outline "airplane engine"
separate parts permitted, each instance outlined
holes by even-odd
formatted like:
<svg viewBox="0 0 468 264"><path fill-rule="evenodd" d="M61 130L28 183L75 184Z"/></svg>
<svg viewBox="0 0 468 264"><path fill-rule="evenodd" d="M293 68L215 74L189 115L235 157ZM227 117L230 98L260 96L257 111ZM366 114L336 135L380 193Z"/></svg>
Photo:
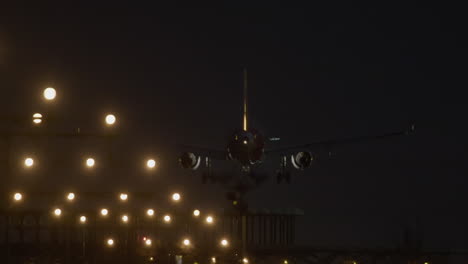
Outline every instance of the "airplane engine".
<svg viewBox="0 0 468 264"><path fill-rule="evenodd" d="M299 152L291 156L291 162L293 166L297 169L302 170L309 167L314 159L314 158L310 152Z"/></svg>
<svg viewBox="0 0 468 264"><path fill-rule="evenodd" d="M187 169L191 169L194 170L198 169L201 163L201 157L199 156L197 157L194 153L188 152L184 152L179 158L179 162L183 168Z"/></svg>

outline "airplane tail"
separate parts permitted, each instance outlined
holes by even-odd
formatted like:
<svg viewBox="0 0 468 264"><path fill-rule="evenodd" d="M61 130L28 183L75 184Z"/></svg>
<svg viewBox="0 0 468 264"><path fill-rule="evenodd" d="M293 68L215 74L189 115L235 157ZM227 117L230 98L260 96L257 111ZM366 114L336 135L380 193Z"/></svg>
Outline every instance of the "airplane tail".
<svg viewBox="0 0 468 264"><path fill-rule="evenodd" d="M248 121L247 102L247 70L248 69L244 68L244 89L243 108L243 130L246 131L248 130Z"/></svg>

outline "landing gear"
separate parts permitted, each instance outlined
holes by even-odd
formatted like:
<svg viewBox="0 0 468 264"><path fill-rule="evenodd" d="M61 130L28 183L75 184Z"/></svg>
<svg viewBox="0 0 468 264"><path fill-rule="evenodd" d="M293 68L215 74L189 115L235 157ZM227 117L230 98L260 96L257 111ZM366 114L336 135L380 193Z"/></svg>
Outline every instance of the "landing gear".
<svg viewBox="0 0 468 264"><path fill-rule="evenodd" d="M209 183L216 183L216 179L213 175L211 163L211 159L209 157L205 157L205 167L203 172L202 173L202 183L205 184L209 181L211 182Z"/></svg>
<svg viewBox="0 0 468 264"><path fill-rule="evenodd" d="M289 184L291 181L291 174L287 169L287 157L282 155L280 165L280 169L278 170L276 175L277 177L277 183L280 184L284 179L285 181L285 182Z"/></svg>

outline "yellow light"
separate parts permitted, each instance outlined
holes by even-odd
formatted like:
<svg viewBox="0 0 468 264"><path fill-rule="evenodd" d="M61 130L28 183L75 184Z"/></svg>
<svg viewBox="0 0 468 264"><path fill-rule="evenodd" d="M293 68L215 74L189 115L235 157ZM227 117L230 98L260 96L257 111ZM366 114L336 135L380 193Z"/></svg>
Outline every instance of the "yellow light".
<svg viewBox="0 0 468 264"><path fill-rule="evenodd" d="M17 202L21 201L22 199L22 194L20 193L16 193L13 195L13 199Z"/></svg>
<svg viewBox="0 0 468 264"><path fill-rule="evenodd" d="M165 215L164 218L163 218L166 223L169 223L171 221L171 217L169 215Z"/></svg>
<svg viewBox="0 0 468 264"><path fill-rule="evenodd" d="M179 193L175 193L172 195L172 199L175 201L178 201L182 198L181 197Z"/></svg>
<svg viewBox="0 0 468 264"><path fill-rule="evenodd" d="M103 210L102 208L100 212L102 216L107 216L109 212L108 211L106 208L103 208Z"/></svg>
<svg viewBox="0 0 468 264"><path fill-rule="evenodd" d="M284 260L283 263L284 264L288 264L289 263L288 260Z"/></svg>
<svg viewBox="0 0 468 264"><path fill-rule="evenodd" d="M214 220L212 216L208 216L206 217L206 221L208 224L212 224Z"/></svg>
<svg viewBox="0 0 468 264"><path fill-rule="evenodd" d="M244 140L243 143L244 144L246 145L248 142L247 140Z"/></svg>
<svg viewBox="0 0 468 264"><path fill-rule="evenodd" d="M149 159L148 161L147 159L146 165L149 169L153 169L156 165L156 161L153 159Z"/></svg>
<svg viewBox="0 0 468 264"><path fill-rule="evenodd" d="M200 215L200 211L197 209L196 208L193 212L193 214L195 217L199 217Z"/></svg>
<svg viewBox="0 0 468 264"><path fill-rule="evenodd" d="M120 200L122 201L126 201L128 199L128 195L125 193L121 193L120 196Z"/></svg>
<svg viewBox="0 0 468 264"><path fill-rule="evenodd" d="M148 247L152 245L152 243L151 239L146 239L145 241L145 245L148 246Z"/></svg>
<svg viewBox="0 0 468 264"><path fill-rule="evenodd" d="M32 167L34 164L34 160L31 158L29 157L25 159L24 162L25 166L28 167Z"/></svg>
<svg viewBox="0 0 468 264"><path fill-rule="evenodd" d="M216 263L216 257L212 257L211 259L211 263Z"/></svg>
<svg viewBox="0 0 468 264"><path fill-rule="evenodd" d="M110 247L112 247L114 244L114 240L111 238L110 237L107 241L107 245Z"/></svg>
<svg viewBox="0 0 468 264"><path fill-rule="evenodd" d="M72 201L75 199L75 194L71 192L69 194L68 192L67 199L67 200Z"/></svg>
<svg viewBox="0 0 468 264"><path fill-rule="evenodd" d="M130 218L126 215L123 215L121 218L122 222L127 223L129 219Z"/></svg>
<svg viewBox="0 0 468 264"><path fill-rule="evenodd" d="M86 223L87 219L86 216L82 215L83 216L80 216L79 220L81 221L79 222L83 224Z"/></svg>
<svg viewBox="0 0 468 264"><path fill-rule="evenodd" d="M149 260L152 261L155 259L152 257L150 257Z"/></svg>
<svg viewBox="0 0 468 264"><path fill-rule="evenodd" d="M41 119L43 117L42 114L38 113L34 113L36 114L33 114L33 118L37 119Z"/></svg>
<svg viewBox="0 0 468 264"><path fill-rule="evenodd" d="M95 163L95 162L94 158L87 158L86 161L86 166L89 168L94 167Z"/></svg>
<svg viewBox="0 0 468 264"><path fill-rule="evenodd" d="M33 118L33 122L34 124L38 124L42 123L42 119L35 118L34 120Z"/></svg>
<svg viewBox="0 0 468 264"><path fill-rule="evenodd" d="M56 90L54 88L50 87L49 87L44 90L43 95L46 100L51 100L55 99L56 95Z"/></svg>
<svg viewBox="0 0 468 264"><path fill-rule="evenodd" d="M105 117L105 121L107 125L114 125L116 121L116 119L115 115L111 114L109 114Z"/></svg>
<svg viewBox="0 0 468 264"><path fill-rule="evenodd" d="M147 215L151 217L152 216L154 215L154 210L152 209L148 209L146 213L147 213Z"/></svg>
<svg viewBox="0 0 468 264"><path fill-rule="evenodd" d="M54 210L54 215L58 217L61 216L62 213L61 209L57 208Z"/></svg>
<svg viewBox="0 0 468 264"><path fill-rule="evenodd" d="M243 263L249 263L249 260L247 258L243 258L242 262L243 260Z"/></svg>
<svg viewBox="0 0 468 264"><path fill-rule="evenodd" d="M190 240L189 239L185 239L184 238L183 243L185 246L189 246L190 244Z"/></svg>
<svg viewBox="0 0 468 264"><path fill-rule="evenodd" d="M220 246L226 247L230 244L229 243L227 239L222 239L220 243L222 245Z"/></svg>

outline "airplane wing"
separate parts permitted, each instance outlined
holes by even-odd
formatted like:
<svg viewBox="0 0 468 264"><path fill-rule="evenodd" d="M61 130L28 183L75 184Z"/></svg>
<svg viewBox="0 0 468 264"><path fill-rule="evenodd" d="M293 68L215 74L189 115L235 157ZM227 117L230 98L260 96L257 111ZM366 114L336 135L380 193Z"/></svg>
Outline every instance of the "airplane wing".
<svg viewBox="0 0 468 264"><path fill-rule="evenodd" d="M274 153L286 154L293 151L302 150L316 149L325 148L330 148L337 145L342 145L359 143L368 142L401 136L412 134L415 130L415 126L411 125L408 129L401 131L396 131L394 132L371 136L362 136L340 139L335 139L319 141L314 142L300 145L267 149L265 150L265 154Z"/></svg>
<svg viewBox="0 0 468 264"><path fill-rule="evenodd" d="M195 154L204 156L209 157L212 159L221 160L226 160L227 158L227 151L225 150L201 146L187 145L181 145L181 148L187 151L189 151L195 153Z"/></svg>

